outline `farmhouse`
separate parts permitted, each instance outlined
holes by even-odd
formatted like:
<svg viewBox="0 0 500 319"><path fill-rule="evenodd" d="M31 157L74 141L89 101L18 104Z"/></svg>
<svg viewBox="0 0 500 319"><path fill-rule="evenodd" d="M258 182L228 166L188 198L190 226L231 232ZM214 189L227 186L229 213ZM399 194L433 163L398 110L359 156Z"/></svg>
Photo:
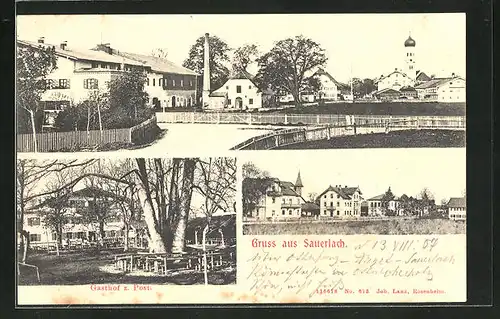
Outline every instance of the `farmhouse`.
<svg viewBox="0 0 500 319"><path fill-rule="evenodd" d="M317 197L317 202L319 202L320 210L320 216L323 217L359 217L361 214L361 202L363 201L362 194L359 187L350 187L337 185L334 187L330 186Z"/></svg>
<svg viewBox="0 0 500 319"><path fill-rule="evenodd" d="M107 91L107 84L125 71L137 70L147 73L147 82L144 89L150 98L150 105L158 108L165 107L188 106L195 104L197 88L197 73L177 65L165 59L123 52L111 48L109 44L98 44L94 49L81 49L73 48L65 41L57 45L46 43L42 36L37 42L17 40L18 50L24 50L28 48L50 48L55 54L57 68L47 76L47 89L41 97L45 115L44 128L52 128L58 113L68 106L86 100L93 94Z"/></svg>
<svg viewBox="0 0 500 319"><path fill-rule="evenodd" d="M448 209L448 215L449 219L456 220L466 220L466 199L465 197L461 197L459 198L450 198L450 199L447 205Z"/></svg>
<svg viewBox="0 0 500 319"><path fill-rule="evenodd" d="M385 89L392 89L398 91L403 87L414 86L415 80L413 79L405 73L400 70L396 69L387 75L383 76L376 80L377 88L379 92Z"/></svg>
<svg viewBox="0 0 500 319"><path fill-rule="evenodd" d="M393 195L385 199L386 194L382 194L371 198L367 200L368 210L368 215L373 216L381 216L385 215L389 212L391 212L395 215L402 215L403 212L400 208L400 200Z"/></svg>
<svg viewBox="0 0 500 319"><path fill-rule="evenodd" d="M207 108L212 109L241 110L246 110L259 109L263 107L265 102L271 104L273 93L268 90L264 91L260 90L253 80L254 76L243 70L232 74L226 83L216 90L210 93Z"/></svg>
<svg viewBox="0 0 500 319"><path fill-rule="evenodd" d="M435 78L428 81L420 84L415 87L419 99L440 102L460 102L462 103L466 101L466 86L465 79L454 74L452 76L447 78Z"/></svg>
<svg viewBox="0 0 500 319"><path fill-rule="evenodd" d="M265 193L259 200L254 210L250 213L252 217L259 219L272 219L295 218L300 218L302 215L302 205L306 202L302 197L302 190L303 186L299 171L295 184L287 181L282 181L276 178L271 178L267 184ZM310 212L310 209L306 210Z"/></svg>
<svg viewBox="0 0 500 319"><path fill-rule="evenodd" d="M398 100L401 96L401 92L397 90L390 88L385 88L381 90L373 93L373 97L374 96L378 99L384 101L389 101Z"/></svg>
<svg viewBox="0 0 500 319"><path fill-rule="evenodd" d="M314 76L318 78L320 82L320 88L318 94L320 99L327 100L331 100L336 101L340 99L341 93L341 84L337 81L327 72L321 68L315 72Z"/></svg>

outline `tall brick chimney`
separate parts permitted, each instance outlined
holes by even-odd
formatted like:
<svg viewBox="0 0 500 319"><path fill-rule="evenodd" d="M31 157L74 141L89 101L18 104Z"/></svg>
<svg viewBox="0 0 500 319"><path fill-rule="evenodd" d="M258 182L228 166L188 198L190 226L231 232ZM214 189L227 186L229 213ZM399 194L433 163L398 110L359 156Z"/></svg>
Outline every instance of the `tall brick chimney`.
<svg viewBox="0 0 500 319"><path fill-rule="evenodd" d="M64 41L60 43L60 49L65 50L67 46L67 41Z"/></svg>
<svg viewBox="0 0 500 319"><path fill-rule="evenodd" d="M39 37L38 39L38 43L39 43L43 44L45 39L44 37Z"/></svg>
<svg viewBox="0 0 500 319"><path fill-rule="evenodd" d="M210 59L209 61L210 54L209 37L209 33L205 33L204 50L204 61L203 82L203 87L202 100L203 106L205 106L209 104L210 87L210 64L209 66Z"/></svg>

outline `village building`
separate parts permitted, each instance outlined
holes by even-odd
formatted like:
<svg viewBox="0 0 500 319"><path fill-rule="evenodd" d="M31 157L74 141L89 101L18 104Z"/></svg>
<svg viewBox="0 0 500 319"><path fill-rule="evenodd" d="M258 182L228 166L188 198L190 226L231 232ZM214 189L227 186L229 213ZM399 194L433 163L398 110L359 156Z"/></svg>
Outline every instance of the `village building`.
<svg viewBox="0 0 500 319"><path fill-rule="evenodd" d="M205 32L204 43L204 60L203 83L203 89L202 98L203 108L211 110L257 110L263 107L274 107L276 104L276 96L274 92L268 88L262 91L254 81L255 77L245 70L236 70L221 87L214 90L211 89L210 78L210 53L209 34Z"/></svg>
<svg viewBox="0 0 500 319"><path fill-rule="evenodd" d="M400 70L396 69L387 75L383 76L376 80L375 84L377 85L377 92L387 89L392 89L398 91L403 87L414 86L415 80L413 79L405 73Z"/></svg>
<svg viewBox="0 0 500 319"><path fill-rule="evenodd" d="M37 48L51 49L55 55L57 68L47 76L46 90L42 95L41 99L44 111L44 121L43 128L48 129L52 128L58 113L68 106L76 104L88 99L94 94L107 92L109 82L118 77L125 71L137 70L147 73L147 83L145 83L145 91L149 97L149 104L158 108L195 105L197 88L197 73L177 65L163 58L157 58L122 52L111 48L109 44L100 44L92 49L75 49L65 41L57 45L46 43L42 36L37 42L17 40L18 49Z"/></svg>
<svg viewBox="0 0 500 319"><path fill-rule="evenodd" d="M452 77L442 78L435 78L428 81L420 84L415 87L419 99L431 101L442 102L457 102L462 103L466 102L466 83L465 79L452 73Z"/></svg>
<svg viewBox="0 0 500 319"><path fill-rule="evenodd" d="M320 88L318 93L319 99L323 100L327 100L336 101L341 99L341 89L342 85L336 80L327 72L321 68L315 72L314 76L317 77L320 83Z"/></svg>
<svg viewBox="0 0 500 319"><path fill-rule="evenodd" d="M295 184L288 181L282 181L276 178L271 178L268 183L265 193L259 200L254 210L249 214L253 217L259 219L271 219L300 218L302 215L302 205L306 202L302 196L302 190L303 186L299 172Z"/></svg>
<svg viewBox="0 0 500 319"><path fill-rule="evenodd" d="M381 194L373 197L367 200L368 212L368 216L380 216L387 215L388 212L390 212L394 215L398 216L403 214L403 212L400 207L401 207L399 199L393 195L389 198L385 198L385 194Z"/></svg>
<svg viewBox="0 0 500 319"><path fill-rule="evenodd" d="M252 110L259 109L265 106L268 107L273 103L272 99L273 93L269 90L264 91L260 90L253 80L254 76L243 70L233 73L227 81L219 88L210 93L209 98L209 103L207 108L211 109L234 110Z"/></svg>
<svg viewBox="0 0 500 319"><path fill-rule="evenodd" d="M450 199L447 205L448 209L448 215L449 219L454 220L459 220L463 221L466 220L466 199L465 197L461 197L459 198L450 198Z"/></svg>
<svg viewBox="0 0 500 319"><path fill-rule="evenodd" d="M361 216L361 202L363 201L362 194L359 187L350 187L337 185L334 187L330 186L317 197L317 202L319 202L320 210L320 217L337 217L341 218L348 217L357 217Z"/></svg>
<svg viewBox="0 0 500 319"><path fill-rule="evenodd" d="M373 93L373 97L374 95L378 100L385 101L390 101L399 100L401 96L401 92L397 90L390 88L386 88L379 91Z"/></svg>
<svg viewBox="0 0 500 319"><path fill-rule="evenodd" d="M121 216L121 210L113 199L117 197L109 192L91 187L87 187L82 189L72 192L68 199L67 204L62 208L61 212L63 221L62 230L62 241L63 247L76 246L82 247L95 245L98 240L104 245L118 245L124 243L125 229L125 225ZM30 245L35 249L38 247L55 249L57 238L56 230L44 221L51 212L51 207L54 200L49 198L38 202L24 212L23 229L29 233L30 241ZM130 246L143 247L146 243L146 223L141 219L130 222L128 235ZM101 239L99 225L97 221L90 221L89 217L99 204L107 202L106 206L107 212L103 227L105 237Z"/></svg>
<svg viewBox="0 0 500 319"><path fill-rule="evenodd" d="M399 98L402 99L407 99L411 100L418 99L418 94L415 88L410 86L406 87L404 87L399 90L400 94Z"/></svg>

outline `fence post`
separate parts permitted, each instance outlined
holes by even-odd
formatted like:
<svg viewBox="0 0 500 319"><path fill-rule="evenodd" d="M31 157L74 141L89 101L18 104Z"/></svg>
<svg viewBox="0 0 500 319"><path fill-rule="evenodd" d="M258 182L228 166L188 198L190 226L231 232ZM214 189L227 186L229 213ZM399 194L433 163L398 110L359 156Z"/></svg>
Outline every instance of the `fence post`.
<svg viewBox="0 0 500 319"><path fill-rule="evenodd" d="M316 122L319 126L320 122L320 118L319 115L316 115Z"/></svg>
<svg viewBox="0 0 500 319"><path fill-rule="evenodd" d="M288 121L287 114L284 114L284 124L287 125L288 123Z"/></svg>
<svg viewBox="0 0 500 319"><path fill-rule="evenodd" d="M132 128L130 128L129 131L129 143L132 143Z"/></svg>
<svg viewBox="0 0 500 319"><path fill-rule="evenodd" d="M248 124L251 125L252 123L252 116L250 112L248 115Z"/></svg>

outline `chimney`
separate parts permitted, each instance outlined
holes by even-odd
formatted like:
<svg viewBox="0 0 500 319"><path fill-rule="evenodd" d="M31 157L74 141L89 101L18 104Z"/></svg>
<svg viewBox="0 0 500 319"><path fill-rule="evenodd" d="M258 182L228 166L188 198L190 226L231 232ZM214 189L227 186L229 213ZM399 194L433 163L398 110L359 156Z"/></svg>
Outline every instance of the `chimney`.
<svg viewBox="0 0 500 319"><path fill-rule="evenodd" d="M61 41L60 47L62 50L66 50L67 45L67 41L63 41L62 43Z"/></svg>
<svg viewBox="0 0 500 319"><path fill-rule="evenodd" d="M210 92L210 68L209 64L210 60L209 61L210 54L209 37L209 33L205 33L204 50L204 57L203 86L203 90L202 101L204 106L208 105L209 98Z"/></svg>
<svg viewBox="0 0 500 319"><path fill-rule="evenodd" d="M39 43L43 44L45 39L44 37L39 37L38 39L38 43Z"/></svg>

